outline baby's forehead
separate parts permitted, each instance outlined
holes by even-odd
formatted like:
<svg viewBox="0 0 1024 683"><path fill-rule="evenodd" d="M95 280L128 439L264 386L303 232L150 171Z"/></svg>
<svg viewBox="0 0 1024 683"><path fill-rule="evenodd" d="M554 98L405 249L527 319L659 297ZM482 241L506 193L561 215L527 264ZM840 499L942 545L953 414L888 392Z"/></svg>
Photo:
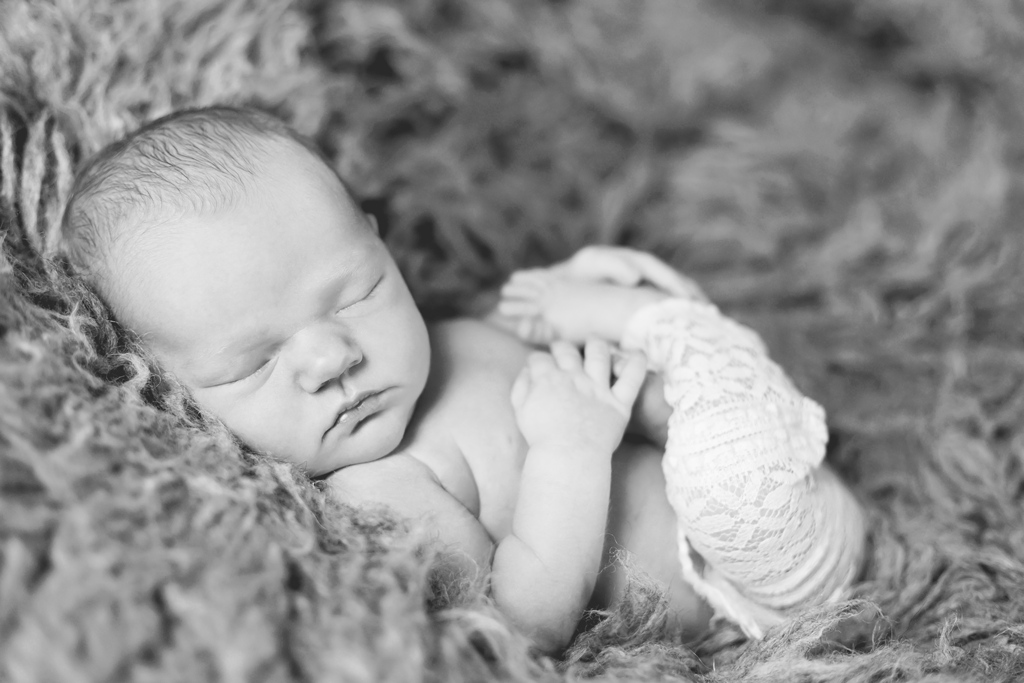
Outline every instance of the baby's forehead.
<svg viewBox="0 0 1024 683"><path fill-rule="evenodd" d="M368 219L331 168L299 146L278 144L277 149L250 160L237 174L245 174L238 183L233 174L204 183L195 182L171 195L166 201L158 201L124 228L131 233L117 240L116 255L108 264L114 269L138 270L139 264L183 257L179 247L183 241L199 245L222 241L225 231L242 242L237 249L224 249L224 257L228 262L247 258L248 248L270 249L281 235L287 242L288 234L300 228L299 221L313 221L332 226L340 238L367 230Z"/></svg>
<svg viewBox="0 0 1024 683"><path fill-rule="evenodd" d="M316 151L277 121L274 128L261 130L209 117L201 120L175 119L140 132L101 152L79 175L66 218L66 235L72 259L101 290L145 275L140 264L170 258L160 242L175 236L184 223L203 226L207 219L252 206L272 198L301 207L301 197L294 197L297 188L316 187L346 213L362 214L336 173ZM189 238L203 240L201 231ZM286 182L299 178L301 183Z"/></svg>
<svg viewBox="0 0 1024 683"><path fill-rule="evenodd" d="M321 159L295 141L282 138L254 138L240 149L212 156L207 152L192 155L187 148L176 153L175 166L161 169L157 174L146 163L137 168L130 164L120 172L126 178L111 178L112 189L105 191L101 187L97 193L100 202L115 205L110 226L110 237L116 241L132 242L132 236L141 237L153 231L167 230L184 221L200 222L223 213L265 201L270 193L282 199L291 199L293 185L277 181L282 178L299 177L328 193L335 194L354 207L355 203L333 170ZM128 186L127 193L118 190ZM124 201L126 193L132 201Z"/></svg>
<svg viewBox="0 0 1024 683"><path fill-rule="evenodd" d="M251 203L213 214L196 214L149 230L142 239L125 244L112 262L121 264L111 278L117 280L115 314L132 329L165 341L185 335L194 339L219 336L214 331L229 329L276 329L303 310L326 310L365 288L387 262L386 251L362 215L358 215L336 194L320 192L306 177L292 174L284 167L267 173L267 189L276 185L280 192L265 192Z"/></svg>

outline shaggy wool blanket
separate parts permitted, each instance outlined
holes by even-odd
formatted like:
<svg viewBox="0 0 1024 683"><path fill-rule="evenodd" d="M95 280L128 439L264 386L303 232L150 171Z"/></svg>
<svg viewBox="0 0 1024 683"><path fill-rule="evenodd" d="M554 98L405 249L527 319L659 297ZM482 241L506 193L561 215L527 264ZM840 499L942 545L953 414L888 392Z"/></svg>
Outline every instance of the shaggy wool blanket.
<svg viewBox="0 0 1024 683"><path fill-rule="evenodd" d="M1024 236L1017 222L1024 207L1024 8L1012 0L337 0L3 0L0 17L0 681L553 681L583 678L640 681L1012 681L1024 676ZM828 408L829 460L862 501L870 519L870 556L851 602L806 612L754 643L718 621L698 641L684 642L667 626L660 591L635 570L627 599L590 623L560 659L534 658L475 582L452 573L422 531L377 510L353 510L292 468L246 451L216 422L207 420L55 258L62 206L77 165L102 145L175 108L218 102L249 103L272 110L315 139L382 228L423 309L436 317L461 313L516 268L553 262L590 243L617 243L653 251L696 279L726 312L758 330L803 391Z"/></svg>

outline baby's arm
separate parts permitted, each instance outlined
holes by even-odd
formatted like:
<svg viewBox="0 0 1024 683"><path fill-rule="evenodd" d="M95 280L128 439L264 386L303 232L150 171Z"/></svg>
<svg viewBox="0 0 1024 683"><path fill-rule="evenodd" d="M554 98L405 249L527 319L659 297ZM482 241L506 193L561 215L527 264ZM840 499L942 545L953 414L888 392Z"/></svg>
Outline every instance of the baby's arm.
<svg viewBox="0 0 1024 683"><path fill-rule="evenodd" d="M583 248L568 260L548 267L516 271L501 289L501 299L492 316L520 337L535 344L548 345L557 338L579 343L594 336L613 343L619 342L626 323L638 309L667 297L704 301L706 297L696 284L653 255L623 247L594 245Z"/></svg>
<svg viewBox="0 0 1024 683"><path fill-rule="evenodd" d="M856 501L838 479L821 463L827 434L821 408L801 395L789 382L753 332L724 317L701 297L678 297L630 307L635 291L598 281L566 277L555 268L515 275L503 291L505 312L532 321L523 330L569 336L590 332L622 335L622 347L643 349L664 381L665 403L647 402L655 409L646 416L648 437L668 421L653 440L667 444L664 463L668 493L680 523L680 548L696 548L706 564L702 575L694 566L686 549L680 554L684 575L717 609L739 622L748 633L757 636L789 610L838 597L857 575L863 545L863 519Z"/></svg>
<svg viewBox="0 0 1024 683"><path fill-rule="evenodd" d="M671 410L664 398L663 382L659 375L648 372L633 408L632 417L627 429L628 433L643 438L663 448L667 438L667 423ZM554 336L540 338L536 336L538 325L519 316L502 313L499 309L500 292L490 290L481 293L474 302L471 313L478 319L532 343L545 346L554 340ZM623 307L620 315L622 324L643 306L668 296L651 288L641 287L638 296L629 293L630 305ZM631 293L639 291L637 287L618 286L617 291ZM605 336L606 341L617 343L619 336ZM621 362L625 357L617 355L613 362Z"/></svg>
<svg viewBox="0 0 1024 683"><path fill-rule="evenodd" d="M435 533L440 544L456 562L461 558L460 566L470 575L484 571L490 565L494 547L491 539L478 519L442 486L433 471L422 462L408 455L392 455L378 460L346 467L334 472L323 480L329 489L340 500L353 505L385 505L404 519L422 521Z"/></svg>
<svg viewBox="0 0 1024 683"><path fill-rule="evenodd" d="M535 354L514 385L512 399L520 429L529 446L521 477L511 533L499 542L493 561L492 594L499 608L543 650L554 653L566 645L592 593L600 567L608 510L612 455L621 440L630 409L643 378L645 362L640 354L634 355L615 384L610 386L610 355L607 343L588 342L584 358L568 343L553 344L551 354Z"/></svg>
<svg viewBox="0 0 1024 683"><path fill-rule="evenodd" d="M504 298L496 313L506 315L504 327L533 343L542 343L555 338L577 341L591 337L598 337L610 343L619 343L627 323L639 310L671 297L667 293L645 286L625 286L605 281L580 280L561 275L556 267L549 270L522 271L514 276L503 290ZM668 417L672 411L664 399L662 378L654 373L648 373L634 407L627 431L662 447L666 444Z"/></svg>

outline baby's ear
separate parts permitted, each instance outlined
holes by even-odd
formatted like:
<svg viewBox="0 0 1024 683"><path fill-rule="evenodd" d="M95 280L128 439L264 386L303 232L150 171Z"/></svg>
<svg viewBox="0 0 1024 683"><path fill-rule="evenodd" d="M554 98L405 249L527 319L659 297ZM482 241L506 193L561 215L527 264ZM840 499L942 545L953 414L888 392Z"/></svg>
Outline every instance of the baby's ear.
<svg viewBox="0 0 1024 683"><path fill-rule="evenodd" d="M375 216L371 213L365 213L369 226L372 231L375 235L380 236L380 232L378 222Z"/></svg>

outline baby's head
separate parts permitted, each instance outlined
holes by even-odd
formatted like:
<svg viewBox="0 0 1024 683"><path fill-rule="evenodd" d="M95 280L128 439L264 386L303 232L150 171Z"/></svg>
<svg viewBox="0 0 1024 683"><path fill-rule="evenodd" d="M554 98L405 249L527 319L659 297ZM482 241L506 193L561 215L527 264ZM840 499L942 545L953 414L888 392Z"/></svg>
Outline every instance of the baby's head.
<svg viewBox="0 0 1024 683"><path fill-rule="evenodd" d="M65 216L65 240L71 261L109 305L121 324L135 332L160 363L190 389L196 401L252 448L302 465L313 475L386 456L399 445L427 379L430 352L425 324L393 259L378 236L375 221L360 210L337 177L312 148L277 119L257 111L218 107L177 113L151 123L97 155L78 176Z"/></svg>

